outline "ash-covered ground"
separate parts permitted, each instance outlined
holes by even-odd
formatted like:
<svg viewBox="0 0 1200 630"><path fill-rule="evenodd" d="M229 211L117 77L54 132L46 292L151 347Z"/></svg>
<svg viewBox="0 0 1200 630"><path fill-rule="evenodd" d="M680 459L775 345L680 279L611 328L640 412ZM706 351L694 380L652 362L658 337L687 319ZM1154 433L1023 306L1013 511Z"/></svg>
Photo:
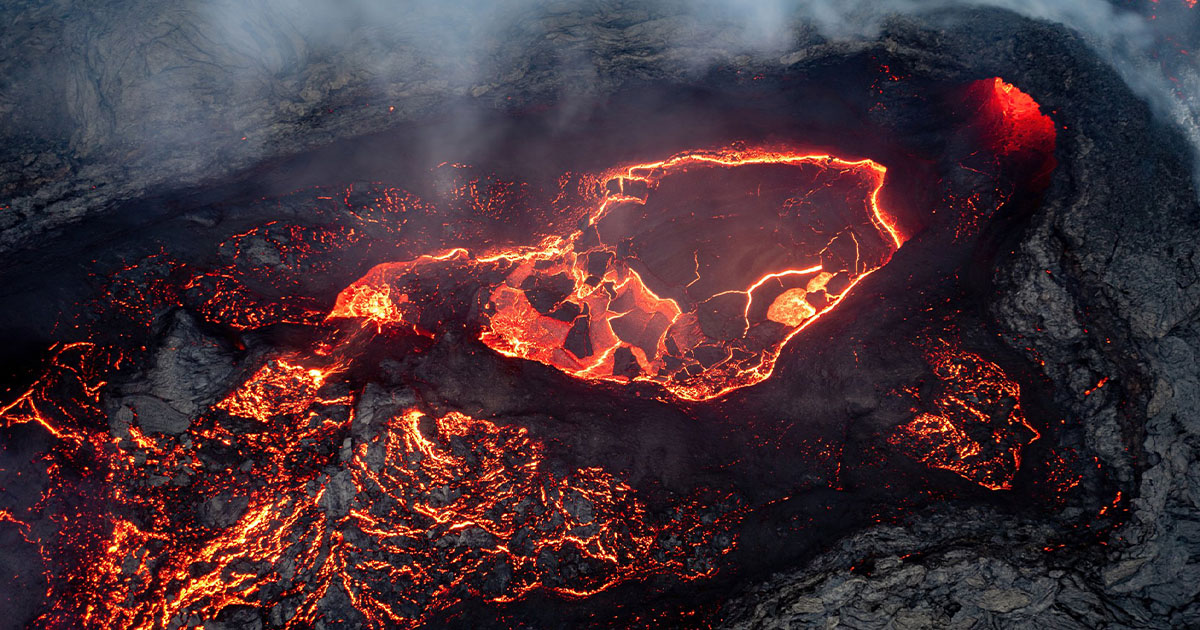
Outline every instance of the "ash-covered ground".
<svg viewBox="0 0 1200 630"><path fill-rule="evenodd" d="M1196 623L1192 427L1197 416L1197 208L1189 147L1073 32L998 11L961 10L889 19L873 37L843 42L803 25L772 55L741 53L733 30L676 35L690 18L617 6L543 14L500 49L519 66L473 88L414 59L410 75L353 73L352 54L260 55L301 46L274 23L245 24L262 48L238 52L191 29L208 13L168 12L145 24L89 32L86 24L125 24L103 11L86 19L49 5L13 11L32 49L54 48L53 23L84 51L55 56L65 68L83 55L75 88L32 90L22 71L9 73L30 99L75 95L65 106L12 116L5 238L3 517L5 608L14 627L677 627L1184 627ZM869 159L888 168L880 198L906 237L896 252L849 290L786 344L770 376L711 399L685 400L659 383L581 377L553 362L502 355L479 334L495 321L494 287L511 280L515 263L461 263L402 276L364 310L329 319L343 293L375 266L466 248L469 257L539 245L573 231L611 188L587 176L694 150L757 150L761 147ZM152 77L176 54L202 68L188 47L257 59L275 69L279 97L210 86L205 71L181 75L205 96L203 128L179 127L192 142L130 131L153 90L125 92L123 51ZM638 232L611 254L641 259L643 274L702 262L696 240ZM562 318L570 291L548 280L518 285L532 320ZM1030 98L1053 125L1051 138L1005 119L1005 85ZM729 273L756 243L731 239L703 265ZM104 121L70 137L58 131L71 117L98 111ZM630 356L649 369L644 340L605 376L630 376ZM692 352L696 374L718 361ZM386 36L355 45L390 50ZM710 337L737 341L709 323ZM219 118L232 136L210 133Z"/></svg>

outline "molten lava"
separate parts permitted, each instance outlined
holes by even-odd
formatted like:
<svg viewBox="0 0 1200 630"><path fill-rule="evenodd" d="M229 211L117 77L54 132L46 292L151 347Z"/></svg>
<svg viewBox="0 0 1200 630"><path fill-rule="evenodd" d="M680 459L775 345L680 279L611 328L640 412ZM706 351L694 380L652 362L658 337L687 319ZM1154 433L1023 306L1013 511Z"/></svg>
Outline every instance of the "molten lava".
<svg viewBox="0 0 1200 630"><path fill-rule="evenodd" d="M768 378L785 343L843 301L860 281L887 263L904 241L892 216L879 206L885 168L869 160L847 161L832 156L732 150L721 153L688 153L607 173L604 193L579 229L563 237L548 239L538 247L495 252L473 258L462 248L376 268L342 292L330 317L358 317L374 322L420 322L423 308L444 293L447 265L486 286L480 339L498 353L540 362L582 379L655 382L682 400L708 400Z"/></svg>
<svg viewBox="0 0 1200 630"><path fill-rule="evenodd" d="M365 628L414 627L467 599L510 603L540 590L566 597L585 597L626 581L663 573L688 581L713 574L718 559L733 548L729 530L740 518L736 500L706 492L677 502L666 521L650 516L634 488L596 466L554 473L545 466L544 445L520 429L452 412L435 418L409 406L372 419L356 419L360 395L336 394L338 369L305 367L292 358L271 359L210 411L184 441L143 432L136 424L116 429L116 437L89 427L102 426L97 362L108 359L92 345L60 349L49 375L4 410L6 423L36 422L77 445L61 456L85 459L103 484L107 514L83 514L63 525L62 538L44 549L50 563L68 570L52 576L52 589L73 595L57 598L40 623L49 627L191 628L233 606L272 606L281 628L310 628L320 618L318 606L332 591L348 598L362 618L348 620ZM192 491L210 497L203 505L243 505L229 520L201 521L179 506ZM233 450L253 464L234 471L206 472L202 461L212 449ZM222 413L255 421L252 431L230 431ZM57 476L51 500L71 495L68 481ZM51 401L68 390L78 390L70 409ZM161 476L172 470L191 478L186 488ZM331 453L343 463L331 471L321 453ZM701 508L723 514L720 519L699 518ZM28 529L16 515L6 511L0 517Z"/></svg>

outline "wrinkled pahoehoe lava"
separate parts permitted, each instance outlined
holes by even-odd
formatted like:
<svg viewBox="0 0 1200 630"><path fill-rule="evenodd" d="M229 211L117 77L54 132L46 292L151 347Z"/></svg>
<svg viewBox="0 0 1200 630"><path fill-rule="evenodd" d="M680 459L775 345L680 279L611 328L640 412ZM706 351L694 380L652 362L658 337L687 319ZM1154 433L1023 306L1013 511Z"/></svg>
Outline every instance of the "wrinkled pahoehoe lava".
<svg viewBox="0 0 1200 630"><path fill-rule="evenodd" d="M888 19L871 39L833 40L798 22L784 51L742 53L729 33L671 5L588 7L534 11L501 40L471 43L490 57L488 70L462 74L417 36L350 23L334 56L278 18L240 24L255 36L225 41L206 12L126 6L125 13L14 6L0 11L20 32L0 71L24 110L3 123L0 238L5 292L0 513L6 622L16 627L242 628L593 627L1187 627L1200 624L1194 436L1200 416L1200 282L1194 260L1200 225L1188 148L1071 31L997 11L955 10ZM246 57L270 77L266 95L226 80ZM179 129L158 131L151 101L171 93ZM72 45L46 56L52 31ZM446 17L416 10L413 23Z"/></svg>

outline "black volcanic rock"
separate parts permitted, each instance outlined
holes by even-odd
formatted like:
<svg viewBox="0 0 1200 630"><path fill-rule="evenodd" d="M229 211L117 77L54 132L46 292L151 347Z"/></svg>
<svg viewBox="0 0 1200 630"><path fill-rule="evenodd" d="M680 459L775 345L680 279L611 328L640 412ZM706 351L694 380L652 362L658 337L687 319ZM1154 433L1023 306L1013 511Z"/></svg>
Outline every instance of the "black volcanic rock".
<svg viewBox="0 0 1200 630"><path fill-rule="evenodd" d="M141 378L130 383L118 384L110 402L115 417L132 413L140 427L149 432L173 434L182 433L207 405L211 405L226 392L235 373L235 357L225 341L203 332L192 315L178 309L168 316L164 332L154 353L151 366Z"/></svg>
<svg viewBox="0 0 1200 630"><path fill-rule="evenodd" d="M121 407L116 414L121 415L127 412L136 416L138 425L142 430L151 433L181 434L190 426L191 419L166 402L153 396L134 394L121 398Z"/></svg>
<svg viewBox="0 0 1200 630"><path fill-rule="evenodd" d="M632 378L641 374L642 370L636 358L631 350L626 347L620 347L613 353L613 374Z"/></svg>
<svg viewBox="0 0 1200 630"><path fill-rule="evenodd" d="M201 503L197 512L197 518L201 525L213 529L225 528L237 522L249 507L249 497L239 496L218 495L210 498Z"/></svg>
<svg viewBox="0 0 1200 630"><path fill-rule="evenodd" d="M540 314L549 314L565 321L570 321L574 316L568 316L560 309L555 308L574 290L574 284L567 274L563 273L552 276L532 275L526 278L521 287L530 303Z"/></svg>

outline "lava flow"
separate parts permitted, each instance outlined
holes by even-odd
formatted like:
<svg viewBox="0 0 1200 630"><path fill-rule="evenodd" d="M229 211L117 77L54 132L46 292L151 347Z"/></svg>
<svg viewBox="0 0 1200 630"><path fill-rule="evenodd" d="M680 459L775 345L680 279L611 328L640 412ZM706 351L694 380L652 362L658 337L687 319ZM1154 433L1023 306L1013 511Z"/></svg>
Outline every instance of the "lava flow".
<svg viewBox="0 0 1200 630"><path fill-rule="evenodd" d="M914 418L897 429L888 440L892 445L933 468L947 470L991 490L1011 490L1013 480L1021 464L1021 453L1024 446L1038 439L1040 435L1026 420L1020 401L1020 387L997 364L958 347L957 343L940 339L925 354L937 380L932 389L932 400L914 387L907 392L915 399Z"/></svg>
<svg viewBox="0 0 1200 630"><path fill-rule="evenodd" d="M4 411L7 424L38 423L71 446L49 461L87 462L85 470L102 479L104 514L79 513L62 523L60 537L41 549L49 566L74 567L50 577L53 608L39 620L44 627L192 628L245 608L267 607L279 628L313 628L323 604L344 597L362 617L340 620L358 627L414 627L465 601L512 602L539 591L572 598L589 596L626 581L662 573L686 581L712 575L718 558L732 549L738 505L731 497L702 492L677 503L666 520L651 516L633 488L599 467L554 470L545 463L545 445L522 429L451 412L435 417L399 403L380 406L371 389L356 395L339 382L340 367L310 367L296 356L271 359L188 428L182 440L144 429L137 410L124 409L105 422L99 395L110 356L87 344L60 349L49 374ZM49 504L71 499L73 485L52 462ZM237 470L207 471L204 462L223 452L248 463ZM4 512L3 518L24 527L19 515ZM73 392L69 406L57 399ZM188 508L196 492L203 501Z"/></svg>
<svg viewBox="0 0 1200 630"><path fill-rule="evenodd" d="M683 400L704 401L767 379L785 343L842 302L859 282L887 263L905 239L878 200L886 169L870 160L849 161L827 155L732 150L714 153L686 153L658 162L640 164L606 173L604 192L579 229L563 237L546 239L539 247L500 251L473 257L464 248L378 266L340 294L331 318L363 318L376 324L403 323L423 330L434 324L425 314L433 303L444 304L449 275L485 284L480 339L498 353L545 363L575 377L592 380L654 382Z"/></svg>
<svg viewBox="0 0 1200 630"><path fill-rule="evenodd" d="M317 198L314 206L227 237L210 267L155 253L109 277L94 311L125 323L103 337L96 316L89 340L53 346L46 371L0 408L0 430L53 441L34 463L48 480L33 502L0 511L0 526L14 526L43 559L47 591L39 627L198 628L213 620L231 625L269 621L271 627L413 627L437 622L472 602L504 604L536 596L581 598L655 575L663 585L711 577L738 543L737 527L748 511L734 490L701 488L678 495L577 458L556 456L557 443L486 409L460 414L452 401L419 401L409 373L395 379L371 353L392 343L414 361L437 340L465 330L497 353L544 364L587 382L649 382L681 400L705 401L768 379L785 344L837 308L907 241L895 216L880 205L886 169L875 162L785 151L733 150L688 153L591 175L564 175L545 214L576 228L530 246L474 251L449 245L484 242L511 204L537 198L521 183L475 178L452 190L452 208L391 188L372 201L361 188ZM1023 447L1038 437L1020 410L1020 389L995 363L945 343L926 352L937 383L912 392L914 417L888 440L911 457L992 489L1012 488ZM1035 102L996 79L980 117L999 140L994 150L1052 152ZM453 222L459 231L453 244L417 228ZM403 259L377 266L346 287L359 262ZM1079 485L1074 463L1062 459L1061 486ZM361 252L401 241L403 254Z"/></svg>

